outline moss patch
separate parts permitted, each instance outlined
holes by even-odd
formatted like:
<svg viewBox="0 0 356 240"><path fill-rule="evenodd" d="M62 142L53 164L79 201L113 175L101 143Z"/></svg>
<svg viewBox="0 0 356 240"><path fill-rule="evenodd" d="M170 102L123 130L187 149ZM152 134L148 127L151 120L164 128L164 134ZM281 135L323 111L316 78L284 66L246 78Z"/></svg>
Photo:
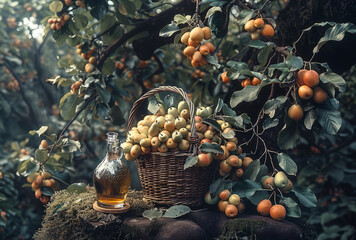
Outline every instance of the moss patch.
<svg viewBox="0 0 356 240"><path fill-rule="evenodd" d="M238 239L238 237L248 237L248 239L256 239L256 235L255 234L256 230L257 230L261 228L266 224L264 222L259 220L253 219L241 219L237 218L226 223L225 224L222 234L216 239L221 240L225 240Z"/></svg>
<svg viewBox="0 0 356 240"><path fill-rule="evenodd" d="M74 193L69 193L65 191L60 191L54 194L46 208L45 215L42 223L42 227L34 234L34 239L47 239L45 240L57 239L136 239L136 229L122 224L123 217L134 216L141 216L143 211L147 209L151 209L154 206L142 200L143 196L142 191L134 191L130 190L127 197L127 201L131 206L130 211L121 215L106 214L95 211L92 207L93 204L96 199L96 194L94 188L88 188L87 192L78 194Z"/></svg>

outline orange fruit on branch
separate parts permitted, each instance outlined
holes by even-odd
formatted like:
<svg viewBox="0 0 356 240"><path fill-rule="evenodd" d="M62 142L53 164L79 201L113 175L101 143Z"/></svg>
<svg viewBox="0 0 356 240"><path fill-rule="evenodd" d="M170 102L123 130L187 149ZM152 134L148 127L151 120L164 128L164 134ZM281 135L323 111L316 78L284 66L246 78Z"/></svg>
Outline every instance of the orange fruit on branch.
<svg viewBox="0 0 356 240"><path fill-rule="evenodd" d="M318 85L319 83L319 75L316 71L312 70L310 70L306 72L303 77L303 80L306 85L310 87L314 87Z"/></svg>
<svg viewBox="0 0 356 240"><path fill-rule="evenodd" d="M204 38L204 31L199 27L195 27L190 33L190 38L192 41L200 43Z"/></svg>
<svg viewBox="0 0 356 240"><path fill-rule="evenodd" d="M248 32L253 32L255 31L255 27L254 24L255 20L251 19L253 20L249 20L244 26L244 29Z"/></svg>
<svg viewBox="0 0 356 240"><path fill-rule="evenodd" d="M262 28L264 25L264 20L262 18L258 18L256 19L255 19L254 23L254 27L258 28Z"/></svg>
<svg viewBox="0 0 356 240"><path fill-rule="evenodd" d="M277 205L272 206L270 210L270 216L275 220L281 220L285 218L286 214L286 209L284 208L285 207L279 204L275 204Z"/></svg>
<svg viewBox="0 0 356 240"><path fill-rule="evenodd" d="M308 86L307 85L304 85L300 86L298 90L298 94L303 100L307 100L311 98L312 98L313 94L313 90Z"/></svg>
<svg viewBox="0 0 356 240"><path fill-rule="evenodd" d="M265 199L261 201L260 201L257 206L257 211L260 215L264 216L268 216L270 214L270 210L272 206L272 204L270 200L266 199Z"/></svg>
<svg viewBox="0 0 356 240"><path fill-rule="evenodd" d="M299 71L298 70L297 78L297 82L298 86L306 85L305 84L303 78L304 78L304 74L309 70L303 69Z"/></svg>
<svg viewBox="0 0 356 240"><path fill-rule="evenodd" d="M322 89L320 87L316 87L314 90L314 94L313 98L314 102L318 104L322 104L327 100L328 96L326 92Z"/></svg>
<svg viewBox="0 0 356 240"><path fill-rule="evenodd" d="M261 32L262 36L267 37L269 38L274 36L274 27L273 29L272 25L268 24L265 24L262 28Z"/></svg>
<svg viewBox="0 0 356 240"><path fill-rule="evenodd" d="M289 118L295 121L300 121L303 117L303 111L300 105L299 104L295 104L293 105L289 108L288 113Z"/></svg>

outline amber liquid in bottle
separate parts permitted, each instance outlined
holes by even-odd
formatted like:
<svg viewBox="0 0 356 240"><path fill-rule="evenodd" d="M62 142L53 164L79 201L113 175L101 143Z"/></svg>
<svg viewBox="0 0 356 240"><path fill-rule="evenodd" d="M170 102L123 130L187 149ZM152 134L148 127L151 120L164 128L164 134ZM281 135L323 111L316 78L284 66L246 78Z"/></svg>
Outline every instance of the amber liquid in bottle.
<svg viewBox="0 0 356 240"><path fill-rule="evenodd" d="M107 151L106 155L100 164L96 168L94 172L93 180L95 189L97 194L98 201L98 205L102 207L109 208L119 208L123 207L131 182L130 173L128 169L121 160L123 154L122 150L119 146L119 142L117 139L117 133L108 133L107 147Z"/></svg>

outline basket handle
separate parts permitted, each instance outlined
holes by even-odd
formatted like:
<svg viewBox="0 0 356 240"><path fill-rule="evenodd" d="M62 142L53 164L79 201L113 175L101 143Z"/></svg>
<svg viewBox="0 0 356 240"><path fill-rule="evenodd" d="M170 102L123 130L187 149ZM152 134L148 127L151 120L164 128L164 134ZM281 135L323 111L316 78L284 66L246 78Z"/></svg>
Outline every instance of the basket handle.
<svg viewBox="0 0 356 240"><path fill-rule="evenodd" d="M191 136L190 142L193 144L193 153L196 154L197 152L197 148L199 140L198 139L198 135L196 129L195 118L194 105L192 101L191 101L186 93L183 89L172 86L161 86L159 87L151 90L147 92L143 95L134 103L129 115L128 122L127 130L129 131L132 127L134 123L135 117L136 114L139 109L140 105L147 99L152 96L158 93L166 91L174 92L180 94L186 102L187 102L190 114Z"/></svg>

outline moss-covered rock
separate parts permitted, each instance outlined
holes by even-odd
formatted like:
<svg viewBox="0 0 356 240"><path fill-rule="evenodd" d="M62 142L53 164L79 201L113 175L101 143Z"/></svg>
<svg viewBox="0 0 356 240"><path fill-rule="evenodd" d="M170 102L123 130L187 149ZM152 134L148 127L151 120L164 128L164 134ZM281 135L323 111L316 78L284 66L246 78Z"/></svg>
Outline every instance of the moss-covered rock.
<svg viewBox="0 0 356 240"><path fill-rule="evenodd" d="M92 206L96 199L96 195L93 188L88 188L86 192L78 194L76 193L69 193L66 191L60 191L53 195L51 202L47 205L45 215L42 223L42 227L34 234L34 239L44 239L48 240L55 239L126 239L136 239L136 230L132 227L127 226L121 223L124 217L131 216L141 216L144 210L152 208L154 206L142 200L143 196L142 192L138 191L129 191L127 198L127 202L131 205L129 212L119 215L107 214L95 211Z"/></svg>
<svg viewBox="0 0 356 240"><path fill-rule="evenodd" d="M221 240L225 240L238 239L238 237L248 237L248 239L256 239L256 231L264 226L266 224L263 221L254 219L236 218L236 219L226 222L223 231L219 237L216 239Z"/></svg>

